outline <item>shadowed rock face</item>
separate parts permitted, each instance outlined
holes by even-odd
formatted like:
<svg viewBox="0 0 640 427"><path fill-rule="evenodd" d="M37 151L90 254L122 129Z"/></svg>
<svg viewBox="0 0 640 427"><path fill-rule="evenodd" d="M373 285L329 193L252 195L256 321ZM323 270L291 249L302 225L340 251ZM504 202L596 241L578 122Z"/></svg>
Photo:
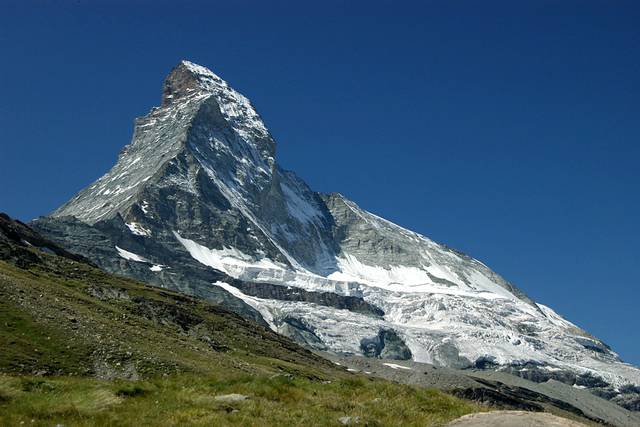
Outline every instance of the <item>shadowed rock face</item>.
<svg viewBox="0 0 640 427"><path fill-rule="evenodd" d="M34 247L44 252L53 254L73 260L92 264L87 258L67 251L57 244L35 232L27 225L17 220L12 219L6 213L0 213L0 249L3 253L3 258L7 258L20 247ZM16 262L26 262L26 260L34 256L27 252L19 251L22 257L16 257Z"/></svg>
<svg viewBox="0 0 640 427"><path fill-rule="evenodd" d="M363 355L367 357L372 357L388 359L403 360L410 360L412 356L411 351L397 334L394 330L380 330L377 336L361 340L360 345Z"/></svg>
<svg viewBox="0 0 640 427"><path fill-rule="evenodd" d="M480 383L483 387L478 387L462 388L454 390L454 394L458 396L486 403L501 408L512 408L521 409L527 411L535 411L539 412L544 410L543 404L551 405L555 407L602 424L609 424L601 419L587 415L580 409L564 401L552 398L546 395L525 388L505 384L498 381L490 381L477 378L474 380Z"/></svg>
<svg viewBox="0 0 640 427"><path fill-rule="evenodd" d="M164 82L162 90L162 107L166 107L171 104L180 102L183 99L189 96L195 91L200 90L201 83L197 74L190 71L186 64L180 63L169 73Z"/></svg>
<svg viewBox="0 0 640 427"><path fill-rule="evenodd" d="M605 399L613 401L624 408L633 411L640 411L640 388L629 384L618 388L614 387L599 376L590 372L580 373L565 369L551 369L547 366L529 362L529 363L509 365L510 366L493 366L493 369L509 373L528 380L538 383L544 383L550 381L557 381L574 387L588 389L594 394Z"/></svg>
<svg viewBox="0 0 640 427"><path fill-rule="evenodd" d="M317 350L326 350L327 348L320 337L316 333L315 329L310 325L309 325L302 319L286 316L279 320L277 331L280 333L293 339L297 342Z"/></svg>
<svg viewBox="0 0 640 427"><path fill-rule="evenodd" d="M302 289L277 285L266 283L248 282L230 278L226 281L247 295L253 296L264 299L273 299L281 301L295 301L306 302L350 311L380 317L385 314L382 310L359 297L349 296L343 296L335 293L323 292L310 292Z"/></svg>
<svg viewBox="0 0 640 427"><path fill-rule="evenodd" d="M594 376L585 386L616 398L625 394L624 404L634 408L633 393L619 393L620 386L640 384L640 370L622 363L612 349L547 308L536 303L480 261L374 215L338 193L318 194L296 175L279 167L275 159L276 143L250 101L209 70L184 60L173 69L163 84L161 105L136 121L132 142L123 149L112 169L49 216L32 224L57 245L86 257L104 269L216 302L307 344L344 354L377 354L461 368L474 366L495 369L514 367L517 374L528 375L518 366L531 362L539 372L530 375L543 379L546 372L570 372L576 379L588 374Z"/></svg>

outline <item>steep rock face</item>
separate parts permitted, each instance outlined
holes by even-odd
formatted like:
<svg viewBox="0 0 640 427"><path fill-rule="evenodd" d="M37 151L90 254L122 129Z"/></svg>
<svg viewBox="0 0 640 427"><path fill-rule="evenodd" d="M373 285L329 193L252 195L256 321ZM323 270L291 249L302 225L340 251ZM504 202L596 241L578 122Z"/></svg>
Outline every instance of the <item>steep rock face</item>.
<svg viewBox="0 0 640 427"><path fill-rule="evenodd" d="M275 162L275 142L250 102L208 69L183 60L164 81L162 105L136 121L133 141L122 151L114 168L49 216L36 221L34 226L67 249L82 254L105 269L218 302L311 346L345 354L367 354L394 348L389 355L446 366L506 369L524 376L566 378L568 383L586 374L602 380L585 386L621 399L625 384L640 384L640 371L623 363L606 345L527 296L477 260L371 214L339 194L317 194L292 172L282 170Z"/></svg>
<svg viewBox="0 0 640 427"><path fill-rule="evenodd" d="M509 297L515 296L524 301L533 304L531 300L519 290L480 262L466 255L434 242L423 236L405 229L361 209L354 203L346 199L340 194L323 195L323 199L330 210L335 222L334 234L341 249L341 259L348 263L348 255L362 264L381 267L392 270L396 266L415 268L427 276L418 279L426 283L430 282L447 287L465 286L473 290L490 290ZM482 277L484 283L478 283L478 276Z"/></svg>
<svg viewBox="0 0 640 427"><path fill-rule="evenodd" d="M20 221L12 219L6 214L0 212L0 249L1 259L8 259L14 261L19 264L29 258L33 258L32 254L28 252L22 251L18 248L34 247L45 253L54 254L58 256L89 264L92 264L87 258L67 251L55 243L49 240L44 238ZM23 256L22 259L11 259L15 253Z"/></svg>
<svg viewBox="0 0 640 427"><path fill-rule="evenodd" d="M363 355L367 357L372 357L385 359L406 360L410 360L412 356L410 349L406 345L400 338L395 331L391 330L381 329L377 335L373 337L361 340L360 345Z"/></svg>

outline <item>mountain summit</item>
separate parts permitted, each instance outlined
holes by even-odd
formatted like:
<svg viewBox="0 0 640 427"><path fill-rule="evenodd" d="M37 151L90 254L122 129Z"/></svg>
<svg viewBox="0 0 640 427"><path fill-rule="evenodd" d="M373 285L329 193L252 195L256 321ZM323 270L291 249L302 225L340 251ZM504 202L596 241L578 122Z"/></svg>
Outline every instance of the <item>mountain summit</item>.
<svg viewBox="0 0 640 427"><path fill-rule="evenodd" d="M123 149L114 168L50 215L33 223L38 230L68 250L79 253L109 271L138 278L155 285L185 292L222 304L312 348L343 354L413 360L451 367L503 370L540 382L552 379L589 389L631 409L640 410L640 370L622 362L609 347L543 305L538 304L479 261L367 212L340 194L318 194L293 173L280 168L275 161L275 142L251 103L210 70L184 60L165 79L161 105L136 121L132 143Z"/></svg>

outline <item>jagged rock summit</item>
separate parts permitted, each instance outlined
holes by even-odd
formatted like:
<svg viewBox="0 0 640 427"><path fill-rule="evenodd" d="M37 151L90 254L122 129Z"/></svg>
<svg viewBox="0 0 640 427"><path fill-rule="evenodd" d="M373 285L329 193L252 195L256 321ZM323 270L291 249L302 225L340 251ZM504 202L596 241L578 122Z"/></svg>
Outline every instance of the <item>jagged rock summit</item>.
<svg viewBox="0 0 640 427"><path fill-rule="evenodd" d="M135 121L133 141L121 151L116 166L52 214L33 223L37 229L69 250L81 254L109 271L130 276L220 303L308 346L338 353L413 360L452 367L505 370L537 381L556 380L592 390L632 409L640 409L640 370L623 362L608 346L530 298L479 261L365 211L338 193L318 194L293 173L280 168L275 161L275 141L251 103L208 69L184 60L165 79L161 106Z"/></svg>
<svg viewBox="0 0 640 427"><path fill-rule="evenodd" d="M135 195L145 188L147 181L154 179L176 166L180 156L187 153L212 166L218 166L227 161L232 162L231 157L245 159L244 178L259 187L267 183L274 167L275 143L257 113L246 98L230 88L224 81L208 70L187 61L182 61L166 78L163 88L162 106L152 110L148 116L136 120L132 143L123 149L116 165L112 170L55 212L53 216L73 216L89 224L105 219L109 219L125 211L137 202Z"/></svg>

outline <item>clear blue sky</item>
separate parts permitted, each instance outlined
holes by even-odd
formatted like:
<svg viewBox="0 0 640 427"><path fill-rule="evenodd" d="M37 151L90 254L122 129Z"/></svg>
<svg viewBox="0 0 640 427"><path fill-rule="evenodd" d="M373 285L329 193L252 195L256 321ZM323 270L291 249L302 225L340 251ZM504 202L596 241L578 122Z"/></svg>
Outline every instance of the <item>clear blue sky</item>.
<svg viewBox="0 0 640 427"><path fill-rule="evenodd" d="M133 120L158 104L163 77L183 57L211 68L253 101L278 142L279 162L304 177L316 191L341 191L367 209L479 258L535 298L609 343L626 360L640 365L640 220L640 1L522 1L324 2L234 1L220 2L0 1L0 210L25 220L47 213L108 170L131 137Z"/></svg>

